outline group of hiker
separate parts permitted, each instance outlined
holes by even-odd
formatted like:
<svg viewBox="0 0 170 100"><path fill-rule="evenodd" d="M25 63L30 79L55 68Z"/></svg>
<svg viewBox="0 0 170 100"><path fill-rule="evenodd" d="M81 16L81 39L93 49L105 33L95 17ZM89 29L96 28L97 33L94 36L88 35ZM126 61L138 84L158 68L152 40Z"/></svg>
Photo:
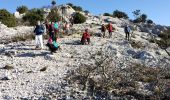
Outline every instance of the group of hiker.
<svg viewBox="0 0 170 100"><path fill-rule="evenodd" d="M106 25L102 24L101 28L101 32L103 36L103 38L105 38L106 32L108 29L109 37L110 39L112 36L112 32L116 30L112 25L110 22L108 25ZM124 28L125 36L126 34L126 38L129 42L130 38L130 34L131 30L129 26L127 24Z"/></svg>
<svg viewBox="0 0 170 100"><path fill-rule="evenodd" d="M113 37L112 36L112 32L116 29L111 25L113 24L110 23L107 25L102 24L101 29L102 35L103 33L103 38L105 38L106 32L107 29L109 33L109 38Z"/></svg>
<svg viewBox="0 0 170 100"><path fill-rule="evenodd" d="M60 36L61 32L59 31L63 28L60 26L64 26L63 30L66 32L64 32L67 36L69 33L69 32L71 24L67 22L64 25L59 21L52 22L48 23L47 21L44 23L40 23L42 22L38 21L36 26L34 30L35 35L36 49L43 49L43 35L44 33L48 33L48 37L49 37L46 45L49 49L51 52L52 53L56 52L56 50L60 49L59 43L57 42L58 40L56 39L60 38ZM105 38L106 34L107 29L108 30L109 36L110 39L112 36L112 32L116 30L115 29L110 22L108 25L106 25L102 24L101 27L101 32L103 36L101 37ZM90 44L90 36L88 28L87 30L86 28L82 35L81 42L82 45L86 45ZM126 38L129 42L130 38L129 37L131 29L130 28L127 24L124 28L124 31L126 35Z"/></svg>
<svg viewBox="0 0 170 100"><path fill-rule="evenodd" d="M43 35L44 33L48 33L48 41L46 45L47 46L48 46L50 51L52 52L50 53L54 53L56 50L60 49L60 47L57 41L58 38L60 38L60 30L62 29L61 26L63 26L63 29L67 35L69 34L70 26L70 24L66 22L67 23L61 24L61 22L60 21L50 22L48 24L47 20L45 23L40 23L42 22L38 21L36 26L34 30L35 35L36 47L35 49L43 49Z"/></svg>

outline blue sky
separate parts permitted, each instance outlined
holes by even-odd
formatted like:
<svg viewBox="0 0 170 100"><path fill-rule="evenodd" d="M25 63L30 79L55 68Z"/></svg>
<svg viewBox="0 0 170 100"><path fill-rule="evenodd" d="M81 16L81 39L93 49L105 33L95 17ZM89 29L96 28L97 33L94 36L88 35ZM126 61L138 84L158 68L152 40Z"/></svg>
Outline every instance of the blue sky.
<svg viewBox="0 0 170 100"><path fill-rule="evenodd" d="M155 23L163 25L167 25L170 26L170 15L169 10L170 8L169 3L170 5L170 0L57 0L58 5L59 4L72 3L76 5L78 5L82 7L86 10L90 11L92 13L97 15L106 12L111 13L115 10L117 9L123 11L127 13L132 20L134 18L132 12L133 11L137 9L139 9L144 13L148 15L149 19L152 19ZM52 0L0 0L0 9L4 8L11 12L15 12L16 8L21 5L25 5L29 7L27 8L36 8L49 5L50 4Z"/></svg>

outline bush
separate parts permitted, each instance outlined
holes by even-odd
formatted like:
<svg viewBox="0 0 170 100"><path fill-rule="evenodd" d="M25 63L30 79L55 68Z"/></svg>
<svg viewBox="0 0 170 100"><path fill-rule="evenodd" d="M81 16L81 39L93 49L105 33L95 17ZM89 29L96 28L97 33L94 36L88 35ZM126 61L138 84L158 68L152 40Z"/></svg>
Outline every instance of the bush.
<svg viewBox="0 0 170 100"><path fill-rule="evenodd" d="M104 13L103 16L112 16L112 15L108 13Z"/></svg>
<svg viewBox="0 0 170 100"><path fill-rule="evenodd" d="M0 9L0 22L1 22L9 27L15 27L16 25L16 18L9 12L5 9Z"/></svg>
<svg viewBox="0 0 170 100"><path fill-rule="evenodd" d="M89 14L89 11L87 10L84 11L85 14Z"/></svg>
<svg viewBox="0 0 170 100"><path fill-rule="evenodd" d="M75 15L73 17L75 25L76 24L80 24L85 22L86 21L86 17L80 13L79 12L75 13Z"/></svg>
<svg viewBox="0 0 170 100"><path fill-rule="evenodd" d="M51 11L47 17L47 19L53 22L57 21L62 18L60 17L58 12L57 9L58 8L54 8L52 9L51 10Z"/></svg>
<svg viewBox="0 0 170 100"><path fill-rule="evenodd" d="M143 14L140 16L141 22L145 23L147 19L147 15L145 14Z"/></svg>
<svg viewBox="0 0 170 100"><path fill-rule="evenodd" d="M141 22L140 18L138 18L134 20L133 19L133 23L140 23Z"/></svg>
<svg viewBox="0 0 170 100"><path fill-rule="evenodd" d="M132 12L135 18L138 19L140 17L141 13L141 11L140 10L136 10Z"/></svg>
<svg viewBox="0 0 170 100"><path fill-rule="evenodd" d="M139 93L140 89L140 83L147 83L149 84L149 88L146 89L154 93L155 89L155 87L158 87L160 92L159 93L164 95L164 91L161 91L166 88L162 86L162 82L164 85L168 81L164 80L163 83L161 77L166 76L166 78L169 78L169 73L168 75L169 70L162 68L154 68L136 63L131 62L127 63L125 68L123 65L118 67L116 63L119 59L115 59L114 54L111 53L110 49L102 50L101 48L101 51L98 51L94 53L89 52L90 56L91 55L88 59L93 59L93 64L91 63L80 63L80 66L72 71L71 70L66 78L67 81L68 79L69 86L71 85L74 89L75 87L74 86L78 87L78 91L85 91L86 95L87 95L92 98L95 97L99 98L102 100L105 98L107 100L113 100L108 97L115 96L126 97L126 95L128 95L134 97L134 99L141 100L145 99L149 95L145 93ZM152 96L156 96L156 94L152 94ZM162 74L166 72L167 74L165 75ZM73 95L75 95L74 92Z"/></svg>
<svg viewBox="0 0 170 100"><path fill-rule="evenodd" d="M83 11L82 7L78 6L73 6L72 8L76 11Z"/></svg>
<svg viewBox="0 0 170 100"><path fill-rule="evenodd" d="M43 21L44 19L44 13L42 9L33 9L29 11L28 11L24 17L23 18L24 21L28 21L30 25L36 25L36 24L38 20Z"/></svg>
<svg viewBox="0 0 170 100"><path fill-rule="evenodd" d="M147 21L148 24L153 24L153 21L149 19Z"/></svg>
<svg viewBox="0 0 170 100"><path fill-rule="evenodd" d="M141 14L141 11L140 10L136 10L132 12L135 18L133 21L133 23L138 23L143 22L144 24L147 20L147 15L145 14Z"/></svg>
<svg viewBox="0 0 170 100"><path fill-rule="evenodd" d="M75 6L75 5L71 3L67 3L67 5L71 6L75 11L83 11L82 7L78 6ZM86 11L87 11L87 10L86 9ZM86 13L86 12L85 11L85 13Z"/></svg>
<svg viewBox="0 0 170 100"><path fill-rule="evenodd" d="M19 8L18 6L16 10L21 14L26 13L28 10L29 9L25 6L20 6Z"/></svg>
<svg viewBox="0 0 170 100"><path fill-rule="evenodd" d="M128 19L129 18L127 14L124 12L116 10L116 11L113 12L113 17L121 18Z"/></svg>
<svg viewBox="0 0 170 100"><path fill-rule="evenodd" d="M132 22L137 23L141 23L139 22L145 23L147 19L147 15L145 14L143 14L139 17L137 18Z"/></svg>
<svg viewBox="0 0 170 100"><path fill-rule="evenodd" d="M71 3L68 3L66 4L70 6L73 7L73 4Z"/></svg>

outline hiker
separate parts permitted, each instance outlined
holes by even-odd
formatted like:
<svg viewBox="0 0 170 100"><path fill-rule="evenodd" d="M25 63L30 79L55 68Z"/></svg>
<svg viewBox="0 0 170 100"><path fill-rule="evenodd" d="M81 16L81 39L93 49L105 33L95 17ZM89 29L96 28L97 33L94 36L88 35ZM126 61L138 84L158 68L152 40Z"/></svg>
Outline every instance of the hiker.
<svg viewBox="0 0 170 100"><path fill-rule="evenodd" d="M82 45L89 44L90 44L90 36L88 30L89 29L85 29L85 34L84 32L81 39L81 43Z"/></svg>
<svg viewBox="0 0 170 100"><path fill-rule="evenodd" d="M39 22L41 21L38 21L35 29L34 28L35 37L36 45L36 49L43 49L43 33L45 32L44 29L43 25Z"/></svg>
<svg viewBox="0 0 170 100"><path fill-rule="evenodd" d="M54 26L54 22L51 22L49 26L49 30L48 28L49 32L49 37L51 37L53 41L57 39L56 38Z"/></svg>
<svg viewBox="0 0 170 100"><path fill-rule="evenodd" d="M59 23L56 21L54 24L54 35L57 39L59 36Z"/></svg>
<svg viewBox="0 0 170 100"><path fill-rule="evenodd" d="M51 54L55 53L59 48L60 50L60 47L58 43L56 42L58 41L52 41L54 40L50 37L48 40L47 44L45 45L50 48L49 49L51 52Z"/></svg>
<svg viewBox="0 0 170 100"><path fill-rule="evenodd" d="M109 38L113 37L112 36L113 27L111 23L109 23L107 27L108 29L109 34Z"/></svg>
<svg viewBox="0 0 170 100"><path fill-rule="evenodd" d="M103 39L105 36L106 30L106 26L103 24L102 23L101 29L102 35L103 33Z"/></svg>
<svg viewBox="0 0 170 100"><path fill-rule="evenodd" d="M70 28L70 24L67 22L66 21L65 28L65 34L67 34L68 36Z"/></svg>
<svg viewBox="0 0 170 100"><path fill-rule="evenodd" d="M129 26L127 24L124 28L124 31L126 35L126 38L129 42L130 38L130 34L131 30Z"/></svg>

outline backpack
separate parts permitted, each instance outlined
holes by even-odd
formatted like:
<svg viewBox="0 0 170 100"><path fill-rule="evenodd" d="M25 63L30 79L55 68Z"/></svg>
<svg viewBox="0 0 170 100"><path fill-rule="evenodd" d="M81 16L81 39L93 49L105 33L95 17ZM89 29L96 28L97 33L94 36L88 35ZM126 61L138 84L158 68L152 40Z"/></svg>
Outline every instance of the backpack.
<svg viewBox="0 0 170 100"><path fill-rule="evenodd" d="M126 26L124 30L126 34L127 33L130 33L130 28Z"/></svg>
<svg viewBox="0 0 170 100"><path fill-rule="evenodd" d="M55 29L58 29L59 27L58 23L55 23L54 26Z"/></svg>

